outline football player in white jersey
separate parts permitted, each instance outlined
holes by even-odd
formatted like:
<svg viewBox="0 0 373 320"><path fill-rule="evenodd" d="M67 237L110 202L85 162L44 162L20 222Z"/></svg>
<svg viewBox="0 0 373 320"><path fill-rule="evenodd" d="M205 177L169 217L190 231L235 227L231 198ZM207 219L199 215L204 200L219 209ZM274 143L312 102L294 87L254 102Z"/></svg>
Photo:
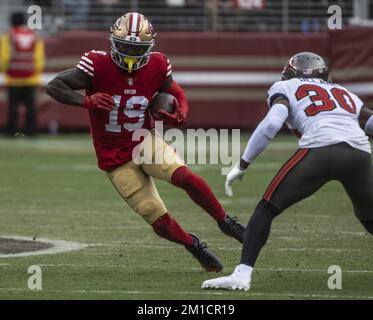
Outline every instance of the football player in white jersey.
<svg viewBox="0 0 373 320"><path fill-rule="evenodd" d="M328 181L336 180L341 182L353 204L355 215L369 233L373 235L373 169L371 161L371 148L367 134L373 136L373 111L365 107L358 97L343 87L328 81L328 68L323 58L311 52L303 52L295 55L288 61L282 73L282 80L273 84L268 93L268 103L270 110L251 136L241 160L227 176L225 188L228 195L232 197L232 182L243 177L248 167L265 148L285 123L300 136L299 149L282 167L272 181L251 217L244 234L244 240L240 263L231 275L208 280L202 283L202 288L224 289L233 290L237 289L246 290L250 288L251 276L255 263L261 249L265 244L269 236L272 220L288 207L310 196Z"/></svg>

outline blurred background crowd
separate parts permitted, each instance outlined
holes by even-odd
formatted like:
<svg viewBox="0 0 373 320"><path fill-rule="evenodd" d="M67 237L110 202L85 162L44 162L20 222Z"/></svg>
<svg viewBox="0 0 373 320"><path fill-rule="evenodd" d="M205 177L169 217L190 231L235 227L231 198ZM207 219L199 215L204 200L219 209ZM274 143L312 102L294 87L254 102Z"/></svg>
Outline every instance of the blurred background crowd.
<svg viewBox="0 0 373 320"><path fill-rule="evenodd" d="M157 26L157 30L168 31L289 31L316 32L325 30L327 18L325 14L330 5L339 5L342 10L345 24L368 24L372 16L373 1L363 0L272 0L138 0L3 0L1 5L0 22L0 28L6 28L7 17L11 11L33 4L41 6L43 10L43 19L48 28L42 31L52 33L64 30L78 29L97 30L106 29L114 17L123 12L130 11L140 11L145 15L152 17L153 23Z"/></svg>

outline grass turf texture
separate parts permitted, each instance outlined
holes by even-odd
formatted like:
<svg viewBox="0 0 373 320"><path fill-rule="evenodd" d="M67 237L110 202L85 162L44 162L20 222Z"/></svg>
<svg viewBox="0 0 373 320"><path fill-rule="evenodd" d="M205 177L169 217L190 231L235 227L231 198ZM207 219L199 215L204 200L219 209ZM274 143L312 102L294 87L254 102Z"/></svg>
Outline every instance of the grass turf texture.
<svg viewBox="0 0 373 320"><path fill-rule="evenodd" d="M373 298L372 286L373 282L373 238L368 235L353 215L352 206L339 183L331 182L310 198L290 208L273 222L271 237L260 255L253 277L252 288L249 292L209 291L200 289L201 282L218 275L202 271L195 259L182 247L157 237L149 226L126 205L111 185L105 174L97 169L95 156L89 137L84 135L54 137L42 136L36 139L0 139L0 235L17 235L77 241L89 244L85 250L53 255L0 259L0 299L240 299L328 299L339 298L356 299ZM243 182L234 184L235 198L225 197L223 188L225 177L220 175L220 166L192 165L193 169L206 179L228 212L246 224L258 201L276 172L296 149L296 139L289 136L279 136L251 167ZM221 234L214 221L190 200L184 192L163 182L157 182L158 189L169 210L186 230L197 233L223 261L225 269L220 275L230 274L240 257L241 244ZM329 290L327 286L328 275L327 270L330 265L340 265L343 273L343 290ZM43 291L32 291L27 288L28 266L41 265ZM242 135L242 149L248 135Z"/></svg>

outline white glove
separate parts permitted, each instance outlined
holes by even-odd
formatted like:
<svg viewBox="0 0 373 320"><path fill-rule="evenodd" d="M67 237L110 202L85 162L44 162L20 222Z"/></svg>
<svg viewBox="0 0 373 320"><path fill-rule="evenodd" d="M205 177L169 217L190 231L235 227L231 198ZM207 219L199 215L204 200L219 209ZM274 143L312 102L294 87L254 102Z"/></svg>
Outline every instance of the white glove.
<svg viewBox="0 0 373 320"><path fill-rule="evenodd" d="M237 179L240 179L238 180L242 181L243 177L246 172L246 170L243 170L239 168L239 164L237 163L231 170L228 174L226 179L225 186L225 191L226 195L231 196L229 197L233 196L232 186L231 186L233 181Z"/></svg>

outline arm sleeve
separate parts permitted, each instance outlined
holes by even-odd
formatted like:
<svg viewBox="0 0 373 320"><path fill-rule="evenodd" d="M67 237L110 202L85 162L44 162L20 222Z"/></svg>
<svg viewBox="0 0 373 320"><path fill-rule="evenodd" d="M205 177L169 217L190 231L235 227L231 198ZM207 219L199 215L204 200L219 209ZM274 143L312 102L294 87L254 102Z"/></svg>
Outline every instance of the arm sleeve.
<svg viewBox="0 0 373 320"><path fill-rule="evenodd" d="M274 83L268 91L267 98L267 103L270 109L272 105L277 98L283 98L288 100L289 102L289 95L287 91L287 86L284 84L287 82L283 81L279 81L275 83Z"/></svg>
<svg viewBox="0 0 373 320"><path fill-rule="evenodd" d="M158 52L154 52L153 54L158 58L159 63L160 81L162 84L166 82L172 75L172 71L173 71L171 63L168 57L162 53Z"/></svg>
<svg viewBox="0 0 373 320"><path fill-rule="evenodd" d="M167 66L166 73L166 77L167 79L170 75L171 76L173 69L172 71L172 66L170 61L166 56L167 60Z"/></svg>
<svg viewBox="0 0 373 320"><path fill-rule="evenodd" d="M189 109L188 102L185 94L182 88L173 80L172 81L171 86L164 92L166 92L172 95L176 98L178 103L177 105L177 109L186 117L188 113Z"/></svg>
<svg viewBox="0 0 373 320"><path fill-rule="evenodd" d="M91 50L90 52L86 52L80 59L76 67L80 70L84 72L88 75L92 77L94 76L94 70L95 72L94 65L94 56Z"/></svg>
<svg viewBox="0 0 373 320"><path fill-rule="evenodd" d="M242 159L247 162L250 163L266 148L269 143L275 136L282 127L289 115L288 109L285 105L281 104L274 104L265 117L260 123L250 138L243 155Z"/></svg>
<svg viewBox="0 0 373 320"><path fill-rule="evenodd" d="M174 96L178 102L176 107L179 112L186 118L189 110L188 102L185 94L183 89L178 85L176 81L172 79L172 71L173 71L171 63L167 56L161 53L154 53L159 55L161 58L162 66L161 71L162 69L162 75L163 83L161 84L167 83L171 80L171 83L164 91Z"/></svg>

